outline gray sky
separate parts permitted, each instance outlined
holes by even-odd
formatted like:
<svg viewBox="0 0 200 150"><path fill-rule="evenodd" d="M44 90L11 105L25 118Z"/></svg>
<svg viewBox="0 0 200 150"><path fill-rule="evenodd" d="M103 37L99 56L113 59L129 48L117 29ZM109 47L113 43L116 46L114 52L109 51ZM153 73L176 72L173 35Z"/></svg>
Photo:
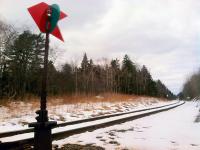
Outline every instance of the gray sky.
<svg viewBox="0 0 200 150"><path fill-rule="evenodd" d="M143 64L148 67L154 79L161 79L173 92L178 93L181 89L183 84L188 76L195 71L197 71L200 64L200 6L200 0L113 0L46 0L44 1L50 4L56 3L60 5L61 9L69 15L69 17L59 22L60 27L65 41L65 43L60 42L56 38L51 37L52 46L58 47L57 52L57 58L56 63L61 64L65 62L76 61L80 61L84 52L86 52L90 58L96 59L100 59L104 57L109 59L114 58L118 58L122 59L125 54L129 55L131 59L139 64ZM11 0L0 0L0 17L9 23L13 24L17 27L26 29L29 28L34 32L40 32L27 11L27 8L40 2L39 0L19 0L15 1Z"/></svg>

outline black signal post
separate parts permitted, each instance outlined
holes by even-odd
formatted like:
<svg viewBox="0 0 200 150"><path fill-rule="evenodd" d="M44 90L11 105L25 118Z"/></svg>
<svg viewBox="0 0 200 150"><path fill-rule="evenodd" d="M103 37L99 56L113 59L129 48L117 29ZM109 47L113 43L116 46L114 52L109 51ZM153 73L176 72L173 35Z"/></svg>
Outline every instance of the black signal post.
<svg viewBox="0 0 200 150"><path fill-rule="evenodd" d="M48 63L49 44L49 30L50 24L49 22L51 18L51 8L49 7L48 11L47 9L47 14L48 20L46 23L46 33L45 48L43 69L42 80L41 93L40 106L40 110L37 110L36 113L38 115L36 118L37 122L31 123L30 122L29 127L34 127L34 149L37 150L51 150L52 148L52 140L51 129L57 125L57 122L48 120L47 101L47 81Z"/></svg>
<svg viewBox="0 0 200 150"><path fill-rule="evenodd" d="M48 120L47 101L47 83L48 63L49 42L49 35L51 34L62 41L64 41L56 22L68 16L63 12L60 9L58 5L56 4L49 5L43 2L42 2L28 8L28 10L30 14L39 28L41 32L46 34L45 47L44 56L44 60L42 78L41 93L40 106L40 110L36 111L37 116L36 118L37 122L31 123L30 122L29 127L34 127L34 149L37 150L51 150L52 148L52 137L51 132L52 128L56 126L57 122Z"/></svg>

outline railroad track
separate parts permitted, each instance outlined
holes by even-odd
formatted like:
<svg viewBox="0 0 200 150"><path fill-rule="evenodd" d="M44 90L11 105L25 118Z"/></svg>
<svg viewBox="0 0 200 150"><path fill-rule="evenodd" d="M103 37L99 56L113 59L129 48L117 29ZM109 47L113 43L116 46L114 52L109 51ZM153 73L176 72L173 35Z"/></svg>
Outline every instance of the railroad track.
<svg viewBox="0 0 200 150"><path fill-rule="evenodd" d="M167 106L173 105L178 103L180 102L174 102L176 103L172 103L165 105L157 106L141 109L137 109L133 111L126 112L120 113L118 113L107 115L96 117L84 119L78 120L62 123L56 125L56 127L62 127L64 126L77 124L87 122L103 119L117 116L133 113L140 112L148 110L151 110L164 107ZM29 129L25 129L12 131L0 133L0 138L11 136L19 134L28 133L33 132L35 130L32 128L27 128Z"/></svg>
<svg viewBox="0 0 200 150"><path fill-rule="evenodd" d="M131 120L136 119L153 114L171 109L179 106L184 104L184 102L178 102L172 103L165 105L154 107L147 108L143 109L140 109L128 112L114 114L102 116L91 118L62 123L63 124L59 124L52 130L52 134L53 140L56 140L68 137L69 136L87 131L91 131L96 129L105 127L125 122ZM32 127L31 129L28 129L15 131L3 133L0 134L0 149L11 150L14 148L15 150L22 149L26 149L27 145L29 145L29 148L33 143L33 137L34 135Z"/></svg>

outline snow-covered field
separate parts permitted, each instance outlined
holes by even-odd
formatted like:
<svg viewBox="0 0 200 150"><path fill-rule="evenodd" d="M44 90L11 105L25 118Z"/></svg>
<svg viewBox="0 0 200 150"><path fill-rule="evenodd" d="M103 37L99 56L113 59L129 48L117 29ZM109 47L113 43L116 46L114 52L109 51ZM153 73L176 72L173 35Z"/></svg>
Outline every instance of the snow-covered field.
<svg viewBox="0 0 200 150"><path fill-rule="evenodd" d="M72 104L52 105L48 106L50 120L55 120L59 123L69 121L88 118L115 113L124 112L130 111L136 109L140 109L152 106L156 106L169 103L171 102L167 101L162 101L158 99L154 98L147 98L141 97L137 99L139 100L120 101L112 102L106 102L80 103ZM35 111L39 108L34 106L34 104L20 101L21 102L11 102L7 105L3 106L0 105L0 118L0 133L3 132L21 129L28 128L28 123L33 122L35 122L35 118L36 116Z"/></svg>
<svg viewBox="0 0 200 150"><path fill-rule="evenodd" d="M199 114L200 105L197 104L197 102L188 102L181 106L171 110L139 119L131 121L117 125L93 131L71 136L65 139L53 142L53 144L61 146L68 143L85 145L86 144L91 144L103 147L108 150L128 149L131 150L200 150L200 123L198 118Z"/></svg>

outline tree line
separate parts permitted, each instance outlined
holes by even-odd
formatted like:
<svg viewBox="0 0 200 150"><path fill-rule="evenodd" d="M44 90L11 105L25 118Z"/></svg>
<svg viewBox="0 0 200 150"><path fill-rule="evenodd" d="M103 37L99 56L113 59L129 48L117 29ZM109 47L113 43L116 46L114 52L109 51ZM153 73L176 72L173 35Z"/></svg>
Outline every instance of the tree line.
<svg viewBox="0 0 200 150"><path fill-rule="evenodd" d="M86 95L104 93L104 92L121 93L162 97L172 99L174 95L160 80L154 81L146 66L139 67L136 63L132 61L128 55L124 56L122 63L117 58L110 61L104 59L104 63L99 64L88 58L86 53L85 53L80 64L70 63L65 63L59 71L54 65L53 61L48 61L48 93L52 95L71 94L84 94ZM0 69L0 98L14 98L23 97L28 94L40 95L41 83L41 75L43 66L44 46L45 38L40 34L34 34L27 30L20 33L17 32L9 26L4 24L3 22L0 22Z"/></svg>
<svg viewBox="0 0 200 150"><path fill-rule="evenodd" d="M189 77L185 83L184 83L182 92L180 92L178 96L182 99L186 99L191 100L189 99L199 98L200 94L200 69L199 71L193 74Z"/></svg>

